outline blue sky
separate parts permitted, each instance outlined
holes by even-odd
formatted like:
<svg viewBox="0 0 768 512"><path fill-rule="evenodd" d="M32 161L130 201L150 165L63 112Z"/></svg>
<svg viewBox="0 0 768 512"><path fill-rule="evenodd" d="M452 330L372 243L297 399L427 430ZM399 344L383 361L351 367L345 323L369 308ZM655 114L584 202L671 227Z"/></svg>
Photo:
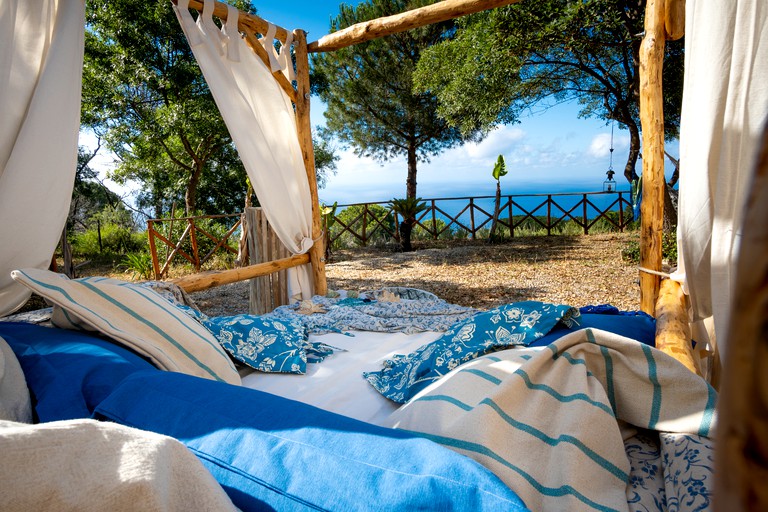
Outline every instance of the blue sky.
<svg viewBox="0 0 768 512"><path fill-rule="evenodd" d="M490 173L499 154L505 157L508 173L501 181L503 193L552 193L565 190L580 192L601 190L610 159L611 126L597 119L578 119L578 104L569 103L535 111L522 119L520 124L499 127L480 143L455 147L418 165L418 195L427 198L494 194L496 185ZM326 187L318 192L322 202L344 204L369 201L384 201L405 195L406 161L401 157L382 163L355 156L351 148L338 149L337 173L330 177ZM274 0L254 1L259 16L287 29L301 28L307 31L309 43L328 33L331 18L338 13L339 2L335 0L296 1ZM629 146L629 132L616 129L613 136L613 166L620 189L627 189L622 174ZM323 112L326 107L313 96L311 110L313 126L324 124ZM674 143L668 150L675 156L677 149ZM109 160L106 156L101 159L106 167ZM638 173L642 165L638 162Z"/></svg>

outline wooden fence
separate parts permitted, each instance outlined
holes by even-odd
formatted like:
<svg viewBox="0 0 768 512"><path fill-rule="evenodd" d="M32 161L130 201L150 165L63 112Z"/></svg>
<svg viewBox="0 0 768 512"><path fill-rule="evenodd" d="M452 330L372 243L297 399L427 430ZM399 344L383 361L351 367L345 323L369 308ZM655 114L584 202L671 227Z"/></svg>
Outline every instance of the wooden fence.
<svg viewBox="0 0 768 512"><path fill-rule="evenodd" d="M241 214L229 214L227 215L210 215L191 217L160 219L151 219L147 221L147 232L155 279L161 279L166 276L169 267L176 257L180 257L191 263L199 273L203 264L219 251L223 251L237 254L237 250L233 248L227 243L230 238L241 225ZM219 237L210 233L210 230L201 226L203 219L227 219L236 218L235 222L227 230L224 236ZM211 243L205 244L208 251L204 256L200 257L200 234ZM180 222L186 226L179 237L175 240L174 231ZM158 245L165 249L161 267Z"/></svg>
<svg viewBox="0 0 768 512"><path fill-rule="evenodd" d="M624 212L630 206L630 192L590 192L577 194L571 193L515 195L505 195L501 197L498 228L505 228L510 236L515 236L515 231L528 230L533 226L545 231L548 236L571 220L585 235L600 221L622 232L633 219ZM228 241L241 225L241 214L231 214L167 219L151 219L146 222L155 279L161 279L167 275L168 268L175 259L182 258L192 264L197 270L217 252L224 251L237 254L237 250L230 246ZM428 208L417 216L417 225L423 230L421 235L436 239L450 231L463 230L470 238L476 238L481 231L489 229L493 218L493 196L477 196L473 197L423 199ZM348 233L362 246L374 239L388 238L397 240L399 235L396 227L401 220L387 202L359 203L339 206L328 241L332 244ZM223 236L216 236L201 226L203 219L234 219ZM206 239L207 253L201 257L199 238L201 234ZM359 209L353 217L344 214L344 210L351 207ZM172 234L179 231L179 223L186 225L179 237ZM267 249L259 250L255 246L250 249L266 255ZM160 256L158 247L165 248L164 255ZM277 255L269 252L270 258ZM255 224L262 222L252 219ZM449 211L459 212L452 215ZM488 208L484 203L492 204Z"/></svg>
<svg viewBox="0 0 768 512"><path fill-rule="evenodd" d="M622 232L633 219L624 212L630 206L630 192L590 192L585 193L532 194L524 195L502 195L500 203L500 211L497 228L506 228L511 236L515 236L515 231L530 230L531 225L538 227L549 235L569 221L573 221L585 235L601 220ZM474 240L481 230L489 229L493 218L493 207L484 207L481 203L492 203L496 196L478 196L472 197L423 199L428 208L417 216L417 223L429 237L436 239L450 230L462 229ZM373 239L384 237L398 238L397 226L401 220L387 202L373 203L358 203L338 206L329 240L333 243L348 233L363 246ZM343 214L344 209L354 207L358 210L352 218ZM373 211L372 205L377 205L378 213ZM596 205L598 197L604 206ZM447 210L458 211L455 215ZM522 206L523 202L533 206ZM387 213L382 215L382 207Z"/></svg>

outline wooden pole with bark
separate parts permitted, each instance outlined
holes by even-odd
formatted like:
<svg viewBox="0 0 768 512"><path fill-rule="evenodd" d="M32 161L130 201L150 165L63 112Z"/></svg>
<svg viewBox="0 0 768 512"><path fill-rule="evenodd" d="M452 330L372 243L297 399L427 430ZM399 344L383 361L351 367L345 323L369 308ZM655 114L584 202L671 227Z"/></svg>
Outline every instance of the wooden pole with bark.
<svg viewBox="0 0 768 512"><path fill-rule="evenodd" d="M521 0L446 0L401 13L356 24L323 37L309 45L308 49L311 53L332 51L385 36L479 12L516 3Z"/></svg>
<svg viewBox="0 0 768 512"><path fill-rule="evenodd" d="M325 271L325 259L324 240L320 207L317 184L310 115L310 91L309 68L306 34L303 30L297 29L294 33L294 45L296 64L297 87L296 102L296 115L298 136L303 158L310 191L310 197L312 212L312 237L314 243L309 252L313 275L314 291L315 295L325 295L327 291L327 283Z"/></svg>
<svg viewBox="0 0 768 512"><path fill-rule="evenodd" d="M640 111L643 139L643 184L641 210L641 244L640 267L655 272L661 271L664 192L664 130L662 74L665 40L665 0L647 0L645 16L645 35L641 46L640 59ZM655 309L655 303L659 293L660 279L659 275L640 270L641 310L653 316Z"/></svg>

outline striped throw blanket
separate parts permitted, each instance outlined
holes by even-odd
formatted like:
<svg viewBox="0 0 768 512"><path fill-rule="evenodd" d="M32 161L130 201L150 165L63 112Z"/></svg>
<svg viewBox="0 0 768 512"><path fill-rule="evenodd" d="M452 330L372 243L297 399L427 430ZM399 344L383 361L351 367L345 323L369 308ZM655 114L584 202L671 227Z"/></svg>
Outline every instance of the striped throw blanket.
<svg viewBox="0 0 768 512"><path fill-rule="evenodd" d="M392 415L392 426L420 434L472 458L491 469L520 496L531 510L645 510L694 508L705 509L711 495L711 441L707 438L714 430L716 393L708 384L668 356L648 346L605 332L586 329L569 334L544 349L514 349L488 355L463 365L420 393ZM656 447L667 448L654 455L645 443L638 449L638 432L644 438L656 430ZM643 490L654 491L640 504Z"/></svg>

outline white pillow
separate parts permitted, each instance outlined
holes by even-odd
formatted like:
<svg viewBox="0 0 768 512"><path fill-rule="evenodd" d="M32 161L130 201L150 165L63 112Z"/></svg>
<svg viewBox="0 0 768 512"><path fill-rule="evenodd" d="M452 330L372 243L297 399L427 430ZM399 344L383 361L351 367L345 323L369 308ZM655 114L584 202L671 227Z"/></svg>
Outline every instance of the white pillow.
<svg viewBox="0 0 768 512"><path fill-rule="evenodd" d="M65 319L66 326L59 323L59 327L76 327L84 323L114 339L148 358L160 369L179 372L239 385L241 381L233 364L214 336L203 326L151 289L111 278L93 277L71 280L64 275L37 269L22 269L11 272L12 278L63 309L64 315L56 315L59 320Z"/></svg>
<svg viewBox="0 0 768 512"><path fill-rule="evenodd" d="M33 418L30 396L23 371L13 351L4 339L0 336L0 420L5 420L26 423L32 423Z"/></svg>

